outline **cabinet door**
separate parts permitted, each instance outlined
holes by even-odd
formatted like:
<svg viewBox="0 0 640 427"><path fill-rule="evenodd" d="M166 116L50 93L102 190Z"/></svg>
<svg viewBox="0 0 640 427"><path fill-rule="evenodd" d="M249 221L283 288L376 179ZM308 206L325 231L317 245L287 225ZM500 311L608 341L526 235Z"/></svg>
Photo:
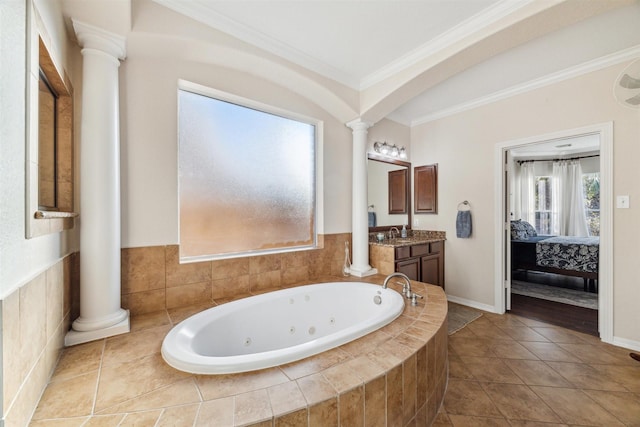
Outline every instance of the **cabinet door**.
<svg viewBox="0 0 640 427"><path fill-rule="evenodd" d="M396 263L396 272L400 272L403 273L409 277L409 279L419 281L420 279L420 258L413 258L404 261L400 261Z"/></svg>
<svg viewBox="0 0 640 427"><path fill-rule="evenodd" d="M399 170L388 172L388 195L389 199L388 203L389 209L389 214L407 214L407 209L408 191L407 181L408 173L408 169L404 168Z"/></svg>
<svg viewBox="0 0 640 427"><path fill-rule="evenodd" d="M421 282L427 283L443 287L442 278L443 277L442 266L440 260L441 259L439 255L429 255L421 258Z"/></svg>
<svg viewBox="0 0 640 427"><path fill-rule="evenodd" d="M414 168L414 201L415 213L437 213L437 202L438 198L437 189L437 164L433 164Z"/></svg>

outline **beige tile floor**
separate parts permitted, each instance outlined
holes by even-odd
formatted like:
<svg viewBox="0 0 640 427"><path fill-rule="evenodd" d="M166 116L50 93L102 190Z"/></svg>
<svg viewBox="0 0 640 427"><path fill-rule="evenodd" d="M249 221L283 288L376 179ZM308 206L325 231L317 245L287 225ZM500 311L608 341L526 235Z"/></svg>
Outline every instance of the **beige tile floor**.
<svg viewBox="0 0 640 427"><path fill-rule="evenodd" d="M597 338L512 315L485 314L449 338L449 384L443 405L434 426L556 426L579 425L606 426L640 426L640 363L630 358L627 350L601 343ZM269 394L281 391L283 380L276 371L265 370L263 375L250 377L252 384L234 381L213 384L166 367L159 354L159 344L171 325L197 311L199 306L185 309L132 317L132 334L73 347L64 352L31 422L31 426L168 426L217 425L207 421L216 418L225 404L224 399L202 402L212 398L224 388L224 394L235 388L240 392L246 388Z"/></svg>
<svg viewBox="0 0 640 427"><path fill-rule="evenodd" d="M449 337L449 382L444 404L434 426L545 426L640 426L640 362L630 359L628 350L602 343L598 338L509 314L502 316L484 312L484 315Z"/></svg>

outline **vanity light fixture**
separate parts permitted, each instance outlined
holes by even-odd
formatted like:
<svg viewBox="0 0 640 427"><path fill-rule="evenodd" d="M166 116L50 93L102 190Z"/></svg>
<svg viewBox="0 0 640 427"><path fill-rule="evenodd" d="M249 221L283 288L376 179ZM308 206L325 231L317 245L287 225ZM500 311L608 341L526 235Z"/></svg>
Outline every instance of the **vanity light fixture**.
<svg viewBox="0 0 640 427"><path fill-rule="evenodd" d="M383 143L375 141L373 147L376 152L386 156L393 157L398 157L402 159L406 159L407 157L405 146L399 147L394 144L390 144L386 142L381 142Z"/></svg>

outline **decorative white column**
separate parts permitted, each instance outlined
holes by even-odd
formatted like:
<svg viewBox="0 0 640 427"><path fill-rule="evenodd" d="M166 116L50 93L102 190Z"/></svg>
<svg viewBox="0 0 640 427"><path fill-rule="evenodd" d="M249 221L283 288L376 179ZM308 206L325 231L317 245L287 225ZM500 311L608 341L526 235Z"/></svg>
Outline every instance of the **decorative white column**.
<svg viewBox="0 0 640 427"><path fill-rule="evenodd" d="M368 194L367 187L367 158L366 154L367 140L367 129L374 124L358 119L346 124L353 130L352 187L352 252L353 262L351 266L351 275L362 277L376 274L377 270L372 268L369 263L368 224L367 201Z"/></svg>
<svg viewBox="0 0 640 427"><path fill-rule="evenodd" d="M123 333L130 332L129 311L121 308L121 250L120 237L121 233L120 210L119 88L118 71L120 60L125 58L125 38L96 27L73 20L73 26L80 45L83 49L82 113L80 138L80 317L73 322L72 328L65 337L65 346L73 345Z"/></svg>

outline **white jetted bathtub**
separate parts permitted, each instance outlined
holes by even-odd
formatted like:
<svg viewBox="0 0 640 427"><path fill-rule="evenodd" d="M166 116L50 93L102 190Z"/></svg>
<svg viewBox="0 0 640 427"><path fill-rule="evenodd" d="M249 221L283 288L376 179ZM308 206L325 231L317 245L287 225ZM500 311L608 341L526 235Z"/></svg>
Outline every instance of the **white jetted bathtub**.
<svg viewBox="0 0 640 427"><path fill-rule="evenodd" d="M297 287L254 296L217 306L194 315L175 326L164 339L162 347L162 356L169 365L182 371L199 374L237 373L276 366L304 358L338 346L363 336L391 322L402 313L405 299L397 292L374 284L359 282L331 282Z"/></svg>

